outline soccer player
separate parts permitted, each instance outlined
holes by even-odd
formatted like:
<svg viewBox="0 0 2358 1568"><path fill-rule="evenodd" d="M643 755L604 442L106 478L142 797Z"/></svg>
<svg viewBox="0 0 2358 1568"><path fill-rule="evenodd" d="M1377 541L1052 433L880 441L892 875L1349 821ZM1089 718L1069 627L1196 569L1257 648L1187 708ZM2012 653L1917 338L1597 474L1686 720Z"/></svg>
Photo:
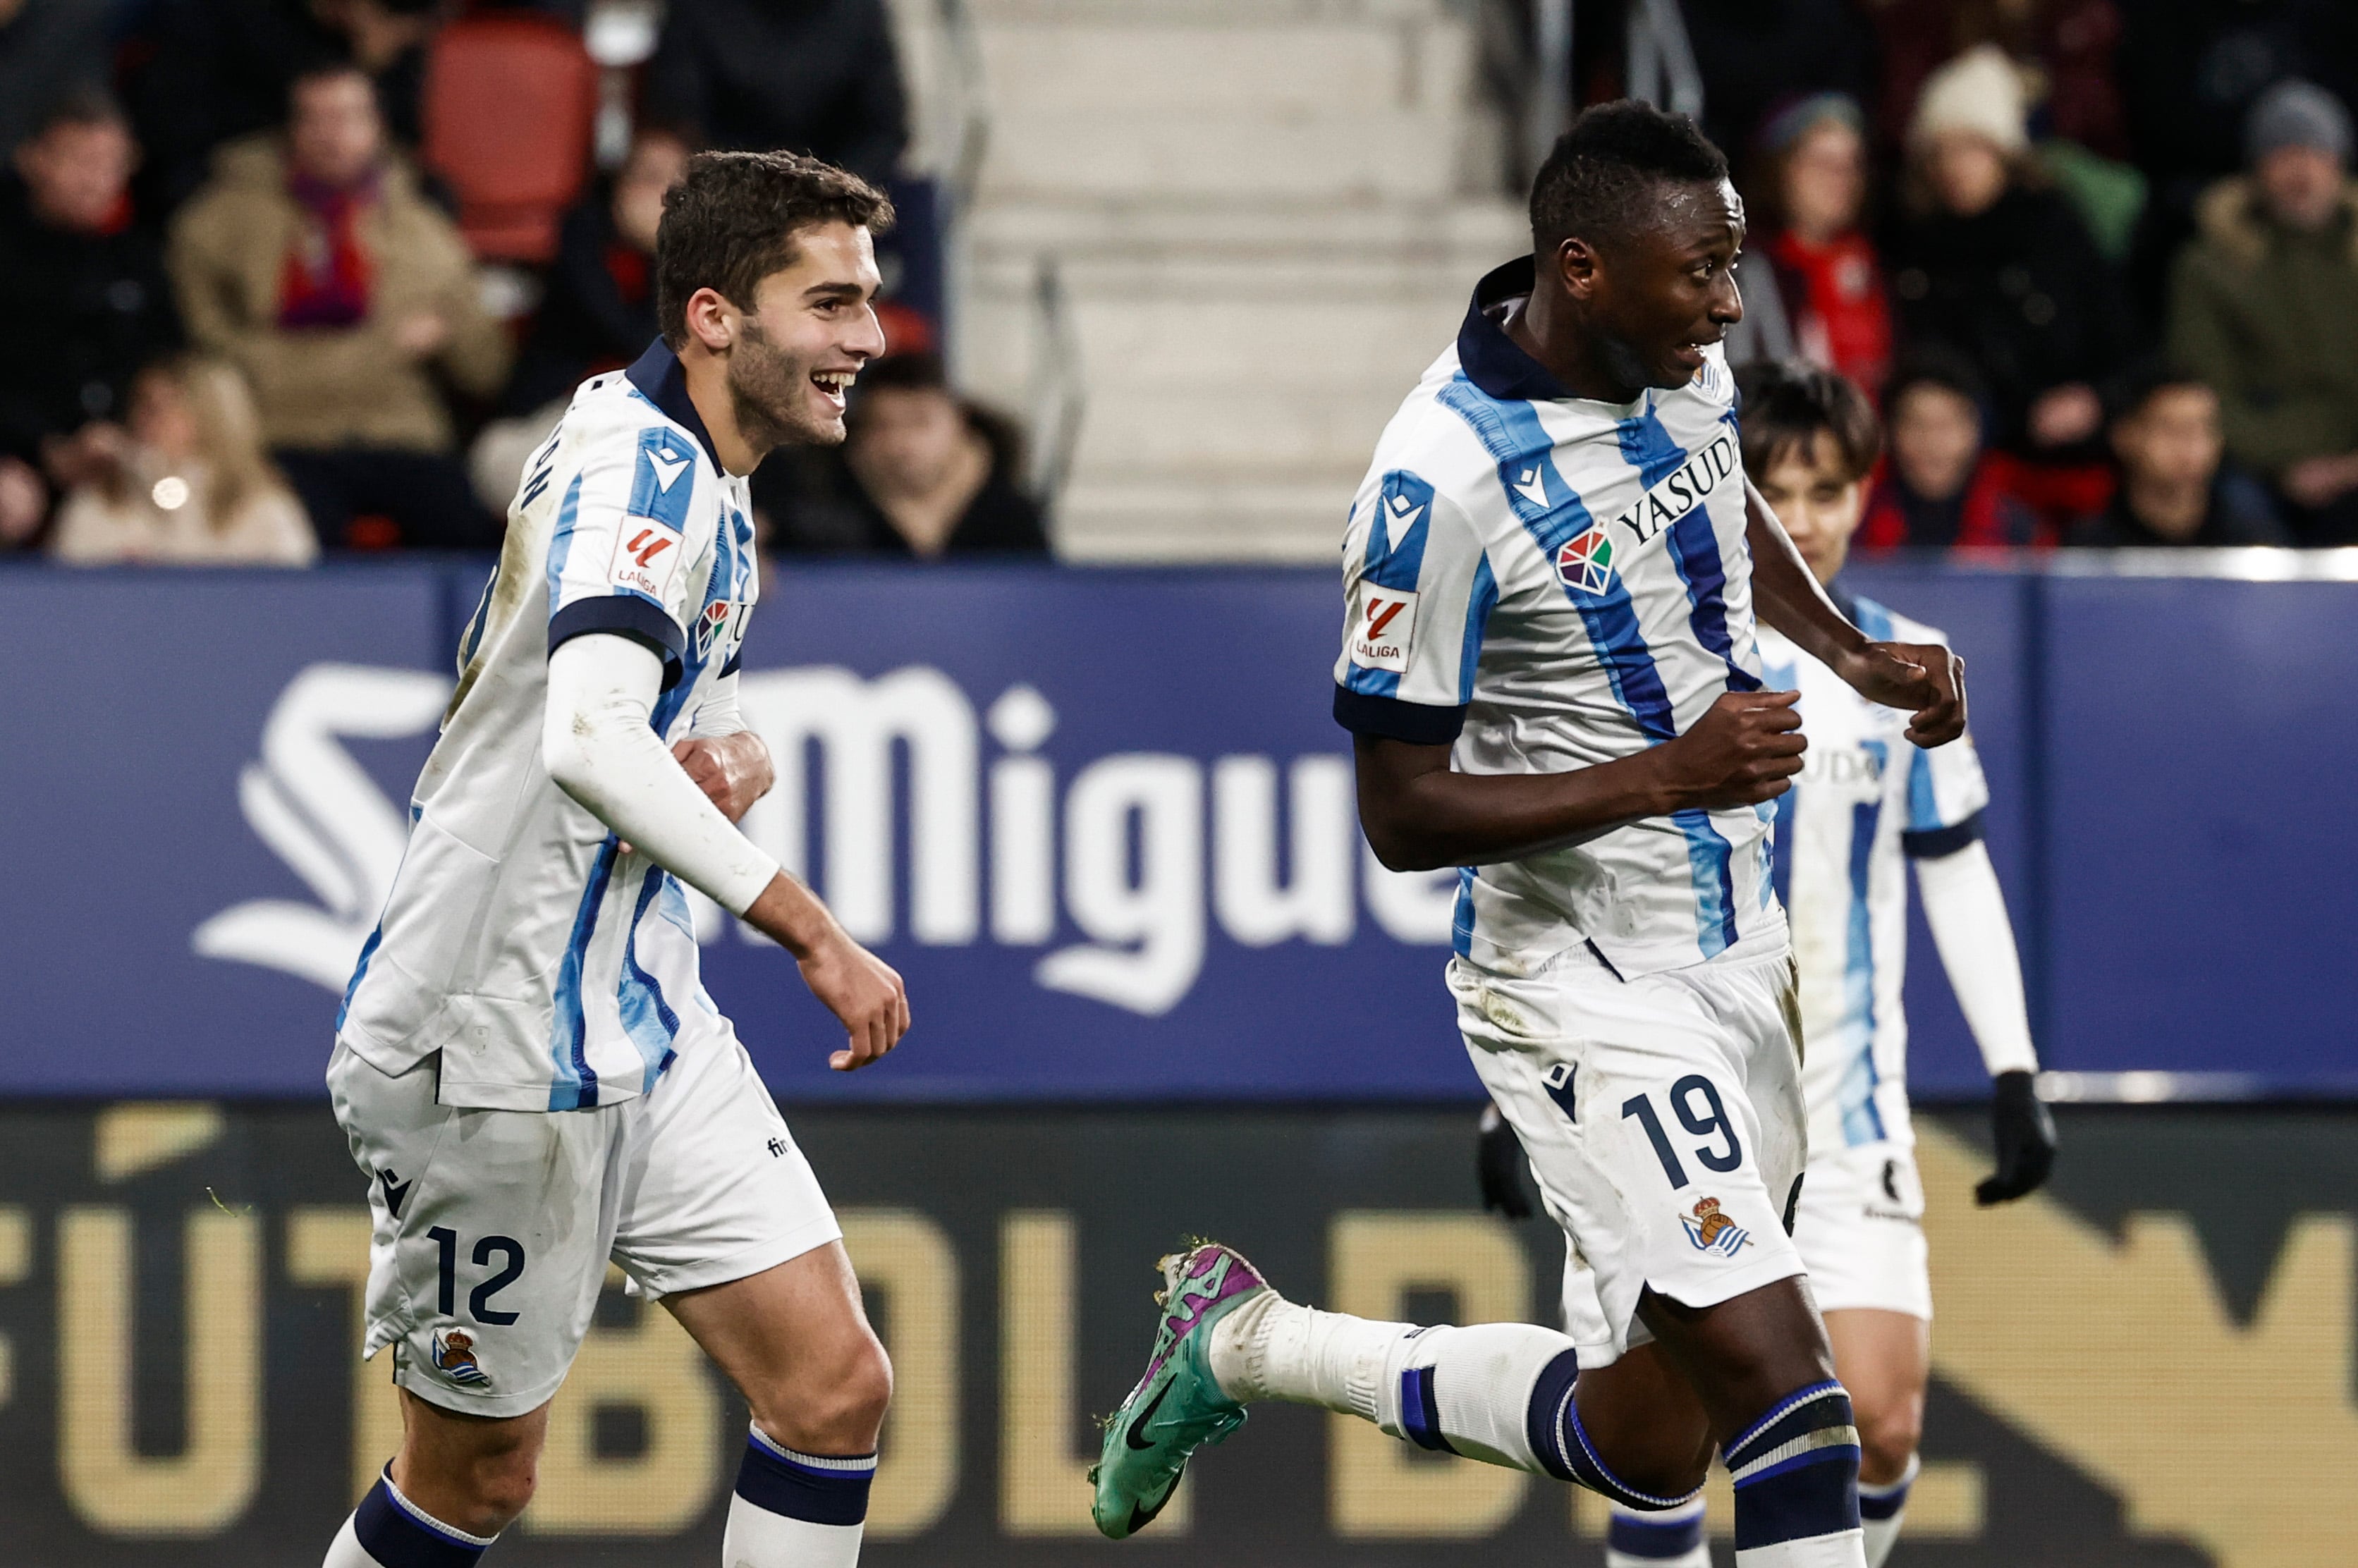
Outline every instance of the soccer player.
<svg viewBox="0 0 2358 1568"><path fill-rule="evenodd" d="M1795 690L1811 746L1793 788L1776 802L1773 867L1799 966L1810 1157L1792 1234L1833 1349L1836 1376L1853 1400L1862 1446L1860 1507L1868 1568L1879 1568L1894 1547L1915 1473L1929 1366L1930 1282L1905 1081L1906 1022L1900 1003L1908 925L1906 860L1912 860L1939 954L1996 1087L1992 1108L1998 1169L1976 1189L1985 1206L2023 1196L2047 1179L2056 1147L2051 1120L2033 1092L2034 1056L2011 925L1980 830L1988 789L1969 737L1931 751L1910 744L1894 710L1865 699L1790 640L1770 630L1760 638L1767 687ZM1836 579L1863 513L1863 486L1879 445L1878 419L1859 389L1834 373L1795 361L1740 370L1744 466L1812 570L1849 620L1878 639L1944 643L1942 634L1843 590ZM1617 1509L1608 1539L1606 1568L1709 1568L1700 1504L1669 1516ZM1487 1115L1480 1170L1490 1206L1529 1214L1512 1129Z"/></svg>
<svg viewBox="0 0 2358 1568"><path fill-rule="evenodd" d="M610 1259L678 1319L745 1396L753 1419L726 1527L726 1568L847 1568L856 1562L891 1368L868 1322L833 1213L732 1030L703 989L683 884L698 889L785 947L849 1036L830 1065L850 1071L890 1051L910 1024L902 982L732 825L772 782L770 759L737 716L738 654L758 581L745 476L777 445L839 443L846 387L885 345L871 304L879 284L871 237L892 216L886 199L849 174L792 154L700 155L665 204L654 260L661 338L630 369L587 382L521 481L501 559L460 649L460 682L414 795L410 839L386 907L347 991L328 1078L337 1114L373 1192L366 1353L390 1348L406 1421L403 1445L328 1550L326 1568L467 1568L529 1501L548 1408L590 1323Z"/></svg>
<svg viewBox="0 0 2358 1568"><path fill-rule="evenodd" d="M1253 1400L1284 1399L1355 1413L1414 1444L1580 1483L1641 1511L1685 1507L1716 1447L1736 1476L1742 1568L1862 1568L1855 1429L1787 1227L1804 1157L1804 1122L1793 973L1768 856L1773 803L1803 764L1793 695L1764 690L1754 630L1756 610L1867 698L1910 711L1909 739L1937 746L1963 730L1959 665L1946 648L1875 641L1839 614L1744 479L1721 337L1743 312L1730 273L1746 225L1724 158L1687 119L1627 101L1584 113L1538 171L1531 205L1535 254L1482 279L1459 332L1386 428L1355 503L1343 552L1348 609L1335 711L1355 736L1361 818L1375 852L1396 870L1463 866L1450 983L1473 1065L1530 1153L1547 1205L1567 1234L1567 1333L1528 1325L1420 1327L1324 1313L1282 1299L1239 1254L1210 1242L1165 1261L1160 1330L1147 1371L1109 1423L1095 1480L1098 1528L1123 1537L1154 1518L1193 1451L1239 1424Z"/></svg>

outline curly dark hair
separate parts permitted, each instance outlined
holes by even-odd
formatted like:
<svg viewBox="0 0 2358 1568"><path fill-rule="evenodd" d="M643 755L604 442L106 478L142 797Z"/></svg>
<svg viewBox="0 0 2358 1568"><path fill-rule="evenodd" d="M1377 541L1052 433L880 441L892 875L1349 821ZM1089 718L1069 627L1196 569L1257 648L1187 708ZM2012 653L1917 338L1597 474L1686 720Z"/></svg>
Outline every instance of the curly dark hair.
<svg viewBox="0 0 2358 1568"><path fill-rule="evenodd" d="M686 303L698 288L710 287L741 309L752 310L761 279L794 263L797 232L822 223L839 221L881 233L890 231L895 216L890 199L858 177L817 159L787 152L702 152L690 158L684 180L667 194L657 234L655 265L657 319L665 341L676 351L686 345Z"/></svg>
<svg viewBox="0 0 2358 1568"><path fill-rule="evenodd" d="M1535 249L1546 254L1574 235L1606 247L1640 230L1659 206L1658 194L1662 184L1716 184L1729 177L1728 160L1687 115L1667 113L1639 100L1620 100L1595 106L1582 113L1557 142L1535 177L1529 206Z"/></svg>

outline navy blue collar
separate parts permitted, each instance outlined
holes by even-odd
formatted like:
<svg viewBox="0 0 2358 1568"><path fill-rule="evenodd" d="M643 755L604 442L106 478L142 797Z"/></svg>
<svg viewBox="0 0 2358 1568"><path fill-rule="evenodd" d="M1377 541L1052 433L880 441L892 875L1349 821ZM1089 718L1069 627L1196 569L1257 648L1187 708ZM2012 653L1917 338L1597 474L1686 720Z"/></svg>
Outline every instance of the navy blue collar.
<svg viewBox="0 0 2358 1568"><path fill-rule="evenodd" d="M1528 255L1494 269L1477 282L1456 342L1461 365L1469 381L1485 395L1499 400L1541 401L1565 399L1574 395L1555 376L1511 339L1501 323L1489 313L1500 304L1518 297L1528 298L1535 287L1535 258Z"/></svg>
<svg viewBox="0 0 2358 1568"><path fill-rule="evenodd" d="M728 473L710 436L688 394L683 367L676 355L659 337L625 373L627 379L660 411L690 431L700 443L718 471Z"/></svg>

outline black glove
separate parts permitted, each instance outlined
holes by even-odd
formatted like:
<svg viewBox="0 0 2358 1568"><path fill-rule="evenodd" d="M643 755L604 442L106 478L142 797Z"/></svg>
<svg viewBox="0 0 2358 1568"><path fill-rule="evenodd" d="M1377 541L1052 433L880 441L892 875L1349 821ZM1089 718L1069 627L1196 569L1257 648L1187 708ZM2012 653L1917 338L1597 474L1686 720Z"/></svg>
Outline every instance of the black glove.
<svg viewBox="0 0 2358 1568"><path fill-rule="evenodd" d="M2042 1186L2051 1172L2057 1150L2057 1131L2048 1108L2036 1096L2033 1073L2009 1070L1995 1079L1992 1115L1997 1170L1976 1185L1975 1195L1978 1206L1989 1206L2020 1198Z"/></svg>
<svg viewBox="0 0 2358 1568"><path fill-rule="evenodd" d="M1498 1212L1513 1220L1529 1219L1534 1211L1525 1180L1526 1157L1518 1138L1494 1104L1486 1106L1480 1119L1477 1145L1477 1175L1485 1210Z"/></svg>

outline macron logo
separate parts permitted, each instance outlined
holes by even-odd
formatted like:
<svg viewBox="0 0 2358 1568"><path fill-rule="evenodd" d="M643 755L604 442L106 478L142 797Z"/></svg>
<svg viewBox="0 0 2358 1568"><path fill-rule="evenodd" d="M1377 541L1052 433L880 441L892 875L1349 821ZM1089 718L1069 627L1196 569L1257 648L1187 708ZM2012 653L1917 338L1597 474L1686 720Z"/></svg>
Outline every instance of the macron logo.
<svg viewBox="0 0 2358 1568"><path fill-rule="evenodd" d="M676 455L667 450L651 451L646 455L655 472L659 491L666 492L687 465L690 460Z"/></svg>
<svg viewBox="0 0 2358 1568"><path fill-rule="evenodd" d="M1531 504L1543 510L1549 505L1541 470L1535 465L1520 471L1513 481L1514 489Z"/></svg>

